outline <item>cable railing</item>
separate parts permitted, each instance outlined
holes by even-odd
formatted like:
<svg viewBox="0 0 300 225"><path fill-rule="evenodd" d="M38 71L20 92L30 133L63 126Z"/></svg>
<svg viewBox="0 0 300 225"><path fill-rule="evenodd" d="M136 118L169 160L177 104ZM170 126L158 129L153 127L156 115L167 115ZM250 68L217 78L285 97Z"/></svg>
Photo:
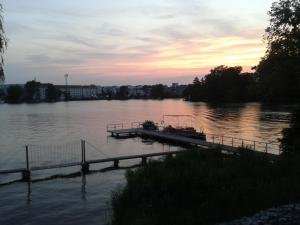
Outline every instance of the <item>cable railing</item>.
<svg viewBox="0 0 300 225"><path fill-rule="evenodd" d="M280 145L275 143L269 142L265 142L256 140L252 140L240 138L225 136L224 135L208 134L206 132L206 141L215 144L221 145L225 145L238 148L244 148L250 150L268 153L273 154L281 154L281 150Z"/></svg>
<svg viewBox="0 0 300 225"><path fill-rule="evenodd" d="M120 129L124 129L124 127L125 127L123 123L116 123L114 124L107 124L107 131L116 130Z"/></svg>

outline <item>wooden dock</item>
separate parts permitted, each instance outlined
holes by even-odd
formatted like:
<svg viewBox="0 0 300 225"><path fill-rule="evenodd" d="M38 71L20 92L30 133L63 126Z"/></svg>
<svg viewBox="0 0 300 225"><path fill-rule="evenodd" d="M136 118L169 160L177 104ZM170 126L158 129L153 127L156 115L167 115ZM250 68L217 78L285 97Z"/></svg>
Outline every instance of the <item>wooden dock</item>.
<svg viewBox="0 0 300 225"><path fill-rule="evenodd" d="M143 137L148 137L157 140L176 143L186 145L205 148L217 147L228 153L239 153L239 148L246 148L253 151L257 152L259 155L260 153L267 154L272 156L281 155L281 150L279 144L269 143L258 141L249 140L240 138L223 136L211 134L206 134L207 139L206 141L200 140L202 139L191 138L172 133L164 132L163 129L155 130L148 130L141 128L142 126L140 122L135 122L131 124L131 128L127 128L122 124L111 124L107 125L107 132L111 134L112 137L119 138Z"/></svg>
<svg viewBox="0 0 300 225"><path fill-rule="evenodd" d="M226 145L222 144L218 144L205 141L198 139L190 138L160 131L145 130L141 128L134 128L130 129L108 130L112 137L120 138L125 137L139 136L140 137L148 137L159 140L178 143L179 144L189 145L191 146L208 148L211 147L216 147L216 146L220 147L225 151L232 153L238 153L238 148L236 147Z"/></svg>

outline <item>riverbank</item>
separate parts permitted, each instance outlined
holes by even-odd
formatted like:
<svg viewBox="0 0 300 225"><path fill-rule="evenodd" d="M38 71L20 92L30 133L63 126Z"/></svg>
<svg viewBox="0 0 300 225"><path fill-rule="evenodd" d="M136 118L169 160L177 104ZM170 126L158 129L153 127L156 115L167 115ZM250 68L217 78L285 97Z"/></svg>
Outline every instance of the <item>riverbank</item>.
<svg viewBox="0 0 300 225"><path fill-rule="evenodd" d="M225 155L216 150L190 150L186 154L158 161L152 161L145 167L127 172L126 177L127 183L124 189L119 190L114 193L112 198L113 212L113 224L138 224L142 225L169 224L175 225L212 224L233 220L243 216L251 215L261 210L285 204L300 202L300 186L299 175L300 167L295 159L287 159L281 158L271 161L246 151L239 156Z"/></svg>
<svg viewBox="0 0 300 225"><path fill-rule="evenodd" d="M281 225L291 225L300 224L300 204L290 204L292 205L287 205L276 207L261 211L252 216L248 217L244 217L240 219L226 223L218 224L219 225L256 225L261 224L276 225L280 224Z"/></svg>

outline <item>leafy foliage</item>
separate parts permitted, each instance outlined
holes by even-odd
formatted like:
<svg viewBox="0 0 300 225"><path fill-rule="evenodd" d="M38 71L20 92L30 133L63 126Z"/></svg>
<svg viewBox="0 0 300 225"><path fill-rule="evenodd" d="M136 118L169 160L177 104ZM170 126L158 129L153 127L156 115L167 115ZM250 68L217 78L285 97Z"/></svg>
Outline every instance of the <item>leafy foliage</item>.
<svg viewBox="0 0 300 225"><path fill-rule="evenodd" d="M191 85L190 84L184 93L184 97L189 100L196 101L245 101L254 99L254 95L251 91L255 85L255 75L247 73L242 73L242 67L238 66L235 67L219 66L210 71L210 73L204 77L201 81L196 77Z"/></svg>
<svg viewBox="0 0 300 225"><path fill-rule="evenodd" d="M284 138L280 139L282 149L285 154L300 154L300 149L298 149L300 145L300 107L298 107L292 114L290 125L290 128L287 128L282 131L283 137Z"/></svg>
<svg viewBox="0 0 300 225"><path fill-rule="evenodd" d="M113 224L148 225L162 225L169 224L176 225L213 224L233 219L253 213L263 209L300 200L300 186L299 175L300 167L297 160L280 160L270 161L265 158L246 151L240 156L224 155L218 150L193 150L172 158L167 158L162 161L151 161L146 167L128 171L126 176L127 182L126 187L115 192L112 197L113 213Z"/></svg>
<svg viewBox="0 0 300 225"><path fill-rule="evenodd" d="M160 84L159 84L152 86L151 91L151 97L155 99L162 99L166 97L165 89L164 85Z"/></svg>
<svg viewBox="0 0 300 225"><path fill-rule="evenodd" d="M270 17L270 24L266 31L265 39L268 41L268 49L265 56L263 57L256 70L260 79L261 88L264 92L264 98L267 100L291 100L295 101L300 99L300 30L300 0L281 0L274 3L269 13Z"/></svg>
<svg viewBox="0 0 300 225"><path fill-rule="evenodd" d="M23 88L21 86L17 85L11 85L7 90L7 94L6 98L7 102L12 103L18 103L22 101L23 93Z"/></svg>
<svg viewBox="0 0 300 225"><path fill-rule="evenodd" d="M128 86L121 86L119 90L119 92L118 92L116 97L119 99L123 100L128 99L129 95L129 90Z"/></svg>
<svg viewBox="0 0 300 225"><path fill-rule="evenodd" d="M47 84L46 93L46 98L48 102L53 102L58 100L61 94L61 92L56 88L55 87L53 84Z"/></svg>
<svg viewBox="0 0 300 225"><path fill-rule="evenodd" d="M25 85L25 95L26 101L33 101L37 99L38 99L39 90L40 82L36 82L35 80L31 80L33 81L28 81Z"/></svg>
<svg viewBox="0 0 300 225"><path fill-rule="evenodd" d="M1 14L0 16L0 84L4 82L5 79L3 66L4 62L4 60L3 55L5 50L7 46L7 38L6 38L4 29L3 24L3 18ZM0 4L0 13L2 13L2 4Z"/></svg>

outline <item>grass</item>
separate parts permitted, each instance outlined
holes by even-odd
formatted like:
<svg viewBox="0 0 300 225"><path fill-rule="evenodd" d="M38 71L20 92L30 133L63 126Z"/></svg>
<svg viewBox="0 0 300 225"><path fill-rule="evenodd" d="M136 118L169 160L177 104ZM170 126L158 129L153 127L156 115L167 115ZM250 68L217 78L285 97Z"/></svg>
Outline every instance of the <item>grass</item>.
<svg viewBox="0 0 300 225"><path fill-rule="evenodd" d="M207 225L235 219L241 216L249 215L263 209L279 205L300 201L300 166L297 158L281 158L272 161L260 156L254 155L246 150L239 156L222 154L219 150L190 150L185 154L181 154L173 158L166 158L160 161L151 161L147 166L134 170L128 170L126 174L127 183L125 187L114 192L112 198L113 213L112 224L125 225L199 225L203 224Z"/></svg>

